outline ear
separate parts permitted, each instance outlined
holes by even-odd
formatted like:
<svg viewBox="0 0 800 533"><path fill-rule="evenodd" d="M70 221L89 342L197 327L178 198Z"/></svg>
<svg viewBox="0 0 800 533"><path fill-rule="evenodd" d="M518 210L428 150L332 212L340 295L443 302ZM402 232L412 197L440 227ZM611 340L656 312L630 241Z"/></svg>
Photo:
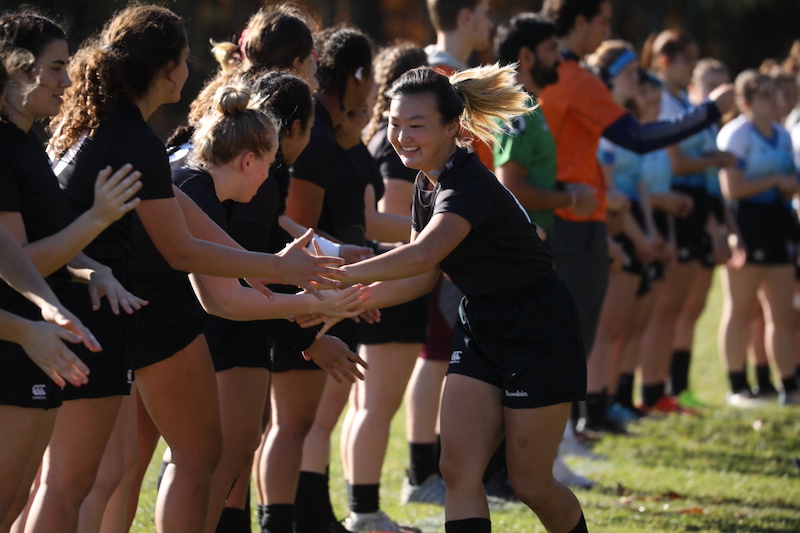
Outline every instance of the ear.
<svg viewBox="0 0 800 533"><path fill-rule="evenodd" d="M454 120L447 128L447 135L455 138L460 128L460 124L459 120Z"/></svg>
<svg viewBox="0 0 800 533"><path fill-rule="evenodd" d="M300 137L304 132L302 128L302 124L300 119L294 119L289 126L288 129L287 137L294 139Z"/></svg>
<svg viewBox="0 0 800 533"><path fill-rule="evenodd" d="M170 60L160 69L166 79L172 82L172 74L178 64L174 60Z"/></svg>
<svg viewBox="0 0 800 533"><path fill-rule="evenodd" d="M456 22L456 28L467 27L471 24L473 12L470 8L464 7L459 10L457 15Z"/></svg>
<svg viewBox="0 0 800 533"><path fill-rule="evenodd" d="M534 66L536 61L536 57L534 53L530 48L526 46L522 46L519 51L517 56L517 60L520 65L520 69L529 69Z"/></svg>
<svg viewBox="0 0 800 533"><path fill-rule="evenodd" d="M237 165L240 171L245 172L248 170L253 163L256 155L252 152L244 152L238 156Z"/></svg>
<svg viewBox="0 0 800 533"><path fill-rule="evenodd" d="M299 71L301 67L302 63L302 61L300 57L296 57L292 62L292 66L295 71Z"/></svg>

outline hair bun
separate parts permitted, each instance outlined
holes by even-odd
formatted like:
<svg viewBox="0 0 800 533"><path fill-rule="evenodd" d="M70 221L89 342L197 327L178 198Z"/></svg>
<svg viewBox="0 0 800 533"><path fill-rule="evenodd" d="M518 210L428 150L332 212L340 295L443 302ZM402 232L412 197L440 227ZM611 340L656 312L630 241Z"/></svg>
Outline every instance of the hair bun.
<svg viewBox="0 0 800 533"><path fill-rule="evenodd" d="M216 110L220 113L226 116L232 116L241 114L248 109L250 103L251 95L250 91L246 87L229 85L219 88L215 96Z"/></svg>

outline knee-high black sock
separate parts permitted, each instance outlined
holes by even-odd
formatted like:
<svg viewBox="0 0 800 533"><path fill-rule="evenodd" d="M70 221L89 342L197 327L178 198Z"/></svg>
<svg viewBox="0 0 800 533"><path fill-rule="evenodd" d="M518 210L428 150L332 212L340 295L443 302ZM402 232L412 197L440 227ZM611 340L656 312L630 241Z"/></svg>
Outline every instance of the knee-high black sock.
<svg viewBox="0 0 800 533"><path fill-rule="evenodd" d="M358 484L352 485L348 484L348 498L349 508L352 512L359 513L372 513L377 512L380 508L380 502L379 498L380 488L380 484Z"/></svg>
<svg viewBox="0 0 800 533"><path fill-rule="evenodd" d="M296 529L297 533L317 533L324 530L324 525L323 514L320 510L319 505L320 496L327 491L327 480L325 474L313 472L301 471L300 473L295 501L296 523Z"/></svg>
<svg viewBox="0 0 800 533"><path fill-rule="evenodd" d="M616 396L616 402L629 409L634 407L633 403L634 373L624 373L619 375Z"/></svg>
<svg viewBox="0 0 800 533"><path fill-rule="evenodd" d="M420 485L430 476L437 473L438 469L435 464L434 459L434 443L409 443L409 463L408 474L409 482L413 485Z"/></svg>
<svg viewBox="0 0 800 533"><path fill-rule="evenodd" d="M263 514L260 521L261 533L294 533L295 511L295 507L291 504L271 504L264 506Z"/></svg>
<svg viewBox="0 0 800 533"><path fill-rule="evenodd" d="M691 354L690 350L675 350L672 355L672 359L670 371L670 388L672 396L676 396L688 388L689 374L691 359Z"/></svg>
<svg viewBox="0 0 800 533"><path fill-rule="evenodd" d="M798 385L795 376L791 376L785 379L782 379L782 383L783 389L785 393L790 393L798 389Z"/></svg>
<svg viewBox="0 0 800 533"><path fill-rule="evenodd" d="M219 521L215 530L215 533L241 533L242 516L246 513L243 509L239 509L230 507L225 507L222 512Z"/></svg>
<svg viewBox="0 0 800 533"><path fill-rule="evenodd" d="M763 392L774 391L775 389L771 379L771 372L770 368L768 364L761 365L757 365L755 368L755 372L759 391Z"/></svg>
<svg viewBox="0 0 800 533"><path fill-rule="evenodd" d="M642 385L642 402L645 406L650 407L654 406L660 398L664 396L665 390L665 385L663 382L650 385Z"/></svg>
<svg viewBox="0 0 800 533"><path fill-rule="evenodd" d="M586 398L586 423L590 426L595 426L601 424L605 421L605 413L607 406L607 396L605 392L598 393L587 393Z"/></svg>
<svg viewBox="0 0 800 533"><path fill-rule="evenodd" d="M577 524L569 533L588 533L588 531L584 516L582 513L581 516Z"/></svg>
<svg viewBox="0 0 800 533"><path fill-rule="evenodd" d="M728 372L728 377L732 392L737 393L750 390L750 388L745 370L738 372Z"/></svg>
<svg viewBox="0 0 800 533"><path fill-rule="evenodd" d="M481 518L471 518L469 519L455 520L445 522L445 533L491 533L491 522L489 519Z"/></svg>

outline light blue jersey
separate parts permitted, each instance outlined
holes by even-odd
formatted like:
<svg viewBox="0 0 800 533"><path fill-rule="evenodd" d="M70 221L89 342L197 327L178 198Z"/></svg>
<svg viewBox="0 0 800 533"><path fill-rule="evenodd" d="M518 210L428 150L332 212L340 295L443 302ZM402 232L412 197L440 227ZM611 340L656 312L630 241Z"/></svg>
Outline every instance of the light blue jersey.
<svg viewBox="0 0 800 533"><path fill-rule="evenodd" d="M639 201L639 194L638 187L642 178L641 171L641 156L633 152L618 146L604 138L601 138L598 149L598 158L603 165L610 165L612 169L614 188L631 200L635 201Z"/></svg>
<svg viewBox="0 0 800 533"><path fill-rule="evenodd" d="M772 135L768 137L764 136L743 114L722 127L717 139L718 149L730 152L736 156L738 161L737 165L742 171L744 179L754 179L776 174L796 174L793 156L791 138L788 132L778 123L772 123ZM782 201L781 195L777 189L773 188L742 200L749 202L765 204L778 203Z"/></svg>
<svg viewBox="0 0 800 533"><path fill-rule="evenodd" d="M688 157L700 157L709 152L714 150L714 140L713 133L708 130L703 130L681 141L678 145L682 153ZM662 109L658 120L668 120L673 119L692 107L685 92L681 92L677 97L665 90L662 93ZM673 185L684 187L707 187L707 171L701 171L693 174L673 174L672 179Z"/></svg>
<svg viewBox="0 0 800 533"><path fill-rule="evenodd" d="M663 149L659 149L648 153L641 156L641 174L648 191L652 194L668 193L671 189L672 172L671 163L667 152Z"/></svg>

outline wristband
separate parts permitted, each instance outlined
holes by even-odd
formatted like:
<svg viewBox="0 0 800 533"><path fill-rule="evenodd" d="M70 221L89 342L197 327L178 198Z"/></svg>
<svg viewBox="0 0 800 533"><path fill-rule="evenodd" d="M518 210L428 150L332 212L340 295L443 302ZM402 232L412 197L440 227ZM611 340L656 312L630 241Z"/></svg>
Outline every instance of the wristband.
<svg viewBox="0 0 800 533"><path fill-rule="evenodd" d="M316 235L312 239L312 243L309 244L308 249L313 253L317 253L314 244L315 242L323 256L340 257L341 249L341 245L323 237Z"/></svg>

